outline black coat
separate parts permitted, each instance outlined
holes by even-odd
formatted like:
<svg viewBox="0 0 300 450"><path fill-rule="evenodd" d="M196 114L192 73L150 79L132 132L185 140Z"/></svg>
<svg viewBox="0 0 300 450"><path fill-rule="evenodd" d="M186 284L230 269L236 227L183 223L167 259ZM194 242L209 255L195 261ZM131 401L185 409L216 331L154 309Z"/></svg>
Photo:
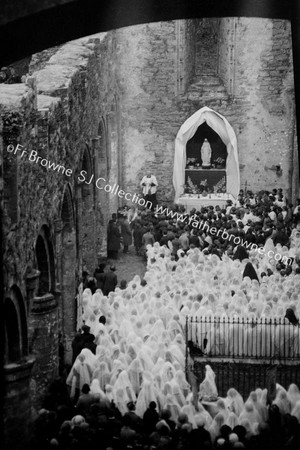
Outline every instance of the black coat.
<svg viewBox="0 0 300 450"><path fill-rule="evenodd" d="M114 291L116 286L117 286L117 275L112 271L108 272L106 274L104 285L104 289L103 291L104 295L108 295L110 293L108 292Z"/></svg>
<svg viewBox="0 0 300 450"><path fill-rule="evenodd" d="M97 282L97 289L101 289L103 293L104 286L106 275L107 274L103 272L99 272L95 271L94 276L96 278Z"/></svg>
<svg viewBox="0 0 300 450"><path fill-rule="evenodd" d="M118 251L120 248L120 240L121 234L118 227L115 222L111 221L109 224L107 231L107 250L110 251Z"/></svg>

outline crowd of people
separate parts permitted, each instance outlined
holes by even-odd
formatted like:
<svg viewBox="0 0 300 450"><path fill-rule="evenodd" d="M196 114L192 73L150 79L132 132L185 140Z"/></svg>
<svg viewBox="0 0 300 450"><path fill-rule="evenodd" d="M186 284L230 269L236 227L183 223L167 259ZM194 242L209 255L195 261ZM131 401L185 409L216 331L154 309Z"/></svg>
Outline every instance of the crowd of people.
<svg viewBox="0 0 300 450"><path fill-rule="evenodd" d="M32 446L37 448L54 447L65 449L97 448L110 449L168 449L173 450L230 448L265 449L297 449L300 445L300 391L291 379L291 386L285 388L277 383L273 398L262 385L243 398L233 386L223 398L217 393L218 382L211 367L207 365L205 380L186 379L186 352L185 331L186 317L225 317L233 321L237 318L280 318L298 329L300 280L300 231L298 227L300 208L293 208L285 202L280 192L240 195L235 206L229 204L225 210L208 208L190 212L216 226L225 227L229 233L238 233L283 255L288 254L293 264L284 264L256 251L230 245L207 232L195 231L190 226L147 210L124 210L112 219L108 236L112 229L120 236L131 229L136 253L147 256L147 270L142 280L137 275L122 286L113 286L105 292L105 266L98 267L92 279L87 278L80 300L81 330L73 347L73 364L66 381L67 387L57 382L38 415ZM120 245L114 250L108 246L111 258L116 258ZM129 250L123 241L124 252Z"/></svg>
<svg viewBox="0 0 300 450"><path fill-rule="evenodd" d="M296 256L300 256L300 198L295 207L284 198L281 189L271 191L262 191L254 195L250 190L245 194L241 191L234 206L229 199L225 208L217 206L202 207L198 212L194 209L187 214L181 205L176 205L168 211L181 213L182 218L178 221L178 216L158 213L156 207L152 210L146 209L124 208L112 217L108 226L107 245L109 258L117 258L123 241L124 252L128 252L128 246L133 242L137 254L145 255L147 245L158 241L161 245L172 245L172 254L177 260L179 249L185 252L191 247L198 247L206 253L213 253L220 257L224 254L232 257L237 247L227 235L239 237L249 244L255 244L259 247L267 246L267 250L274 250L274 258L270 258L272 264L277 263L277 267L289 274L290 270L287 266L291 265ZM220 234L212 233L211 228L227 231L226 238ZM193 227L193 222L206 223L205 227L200 228Z"/></svg>

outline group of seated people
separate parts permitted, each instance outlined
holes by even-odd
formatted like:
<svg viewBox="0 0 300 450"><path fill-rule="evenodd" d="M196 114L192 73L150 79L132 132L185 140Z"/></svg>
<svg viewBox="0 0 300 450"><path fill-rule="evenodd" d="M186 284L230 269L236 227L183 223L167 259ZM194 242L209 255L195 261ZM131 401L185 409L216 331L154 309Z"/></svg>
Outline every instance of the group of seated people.
<svg viewBox="0 0 300 450"><path fill-rule="evenodd" d="M300 441L300 392L292 379L289 387L277 384L275 395L271 398L263 385L242 397L234 386L221 396L217 392L218 380L208 365L205 380L198 380L192 384L186 378L186 317L226 318L234 323L237 318L279 318L296 329L299 325L300 261L298 257L298 235L291 230L287 247L278 242L274 250L283 253L294 248L293 263L281 268L265 254L237 248L233 257L226 248L220 255L209 241L205 246L189 241L187 248L182 247L174 254L174 239L163 240L165 227L188 232L178 224L147 211L139 212L132 225L133 229L148 225L150 235L155 236L154 242L147 242L147 269L143 280L137 275L122 288L117 287L106 295L98 288L93 294L89 286L83 290L80 301L81 321L83 332L92 336L93 348L89 346L89 338L77 337L82 347L74 358L74 363L67 377L68 395L55 404L48 399L36 420L37 425L32 445L38 448L49 446L65 449L80 449L84 447L111 449L125 449L136 448L181 450L199 448L298 449ZM296 226L298 212L284 226L284 233ZM233 211L230 206L230 214L222 211L220 220L231 224ZM214 213L208 209L199 213L215 223ZM282 222L277 210L275 232L279 231ZM261 224L263 232L266 224Z"/></svg>

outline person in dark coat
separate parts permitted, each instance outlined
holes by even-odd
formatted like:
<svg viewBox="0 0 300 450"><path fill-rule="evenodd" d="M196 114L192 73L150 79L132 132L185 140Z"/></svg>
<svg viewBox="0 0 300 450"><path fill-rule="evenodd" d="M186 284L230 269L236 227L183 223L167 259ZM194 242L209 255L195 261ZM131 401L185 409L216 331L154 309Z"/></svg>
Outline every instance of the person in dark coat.
<svg viewBox="0 0 300 450"><path fill-rule="evenodd" d="M210 444L211 444L211 437L209 432L204 428L205 424L205 420L201 417L196 417L196 422L197 428L192 430L190 434L190 443L191 443L190 447L191 449L203 447L206 442Z"/></svg>
<svg viewBox="0 0 300 450"><path fill-rule="evenodd" d="M87 339L86 337L85 341L83 345L83 348L87 348L88 349L94 354L96 354L96 350L97 346L94 341L95 339L94 335L90 333L89 332Z"/></svg>
<svg viewBox="0 0 300 450"><path fill-rule="evenodd" d="M114 291L116 287L118 282L117 280L117 276L115 273L116 269L115 266L112 265L109 272L107 272L104 285L104 292L103 290L104 295L108 295L110 293L108 292Z"/></svg>
<svg viewBox="0 0 300 450"><path fill-rule="evenodd" d="M145 232L145 230L141 225L139 222L136 222L133 233L134 245L134 246L136 250L136 254L139 255L143 244L142 241L142 237Z"/></svg>
<svg viewBox="0 0 300 450"><path fill-rule="evenodd" d="M158 412L156 410L156 403L153 401L151 401L148 407L143 416L143 423L144 429L147 434L149 434L155 431L155 427L158 421L160 420Z"/></svg>
<svg viewBox="0 0 300 450"><path fill-rule="evenodd" d="M121 234L123 239L123 247L124 245L123 253L127 253L128 252L128 248L132 243L132 233L130 225L127 217L123 217L120 221L121 230Z"/></svg>
<svg viewBox="0 0 300 450"><path fill-rule="evenodd" d="M108 225L107 232L107 257L110 258L114 259L118 259L118 252L120 248L120 240L121 234L115 218L110 220Z"/></svg>
<svg viewBox="0 0 300 450"><path fill-rule="evenodd" d="M72 363L73 365L75 361L77 356L79 355L82 349L82 333L79 331L75 336L73 340L72 341Z"/></svg>
<svg viewBox="0 0 300 450"><path fill-rule="evenodd" d="M83 325L82 328L83 334L82 332L81 337L82 347L80 351L84 348L89 348L85 346L87 345L85 344L90 345L91 342L95 340L95 336L94 335L90 333L90 327L86 325Z"/></svg>
<svg viewBox="0 0 300 450"><path fill-rule="evenodd" d="M244 270L243 274L243 278L248 277L252 280L255 279L258 281L259 281L257 274L253 266L250 262L247 262L247 263Z"/></svg>
<svg viewBox="0 0 300 450"><path fill-rule="evenodd" d="M104 270L106 266L106 264L104 263L100 263L97 268L96 268L94 273L94 277L96 280L97 289L101 289L102 293L103 291L105 279L106 274L105 274Z"/></svg>
<svg viewBox="0 0 300 450"><path fill-rule="evenodd" d="M248 254L244 246L240 245L239 245L236 250L233 257L233 260L239 259L241 261L248 258Z"/></svg>

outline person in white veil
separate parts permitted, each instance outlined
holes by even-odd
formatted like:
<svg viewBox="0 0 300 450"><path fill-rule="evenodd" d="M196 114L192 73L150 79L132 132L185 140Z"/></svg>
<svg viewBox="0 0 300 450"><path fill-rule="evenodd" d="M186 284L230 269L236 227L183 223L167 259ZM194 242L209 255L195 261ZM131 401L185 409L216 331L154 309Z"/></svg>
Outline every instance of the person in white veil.
<svg viewBox="0 0 300 450"><path fill-rule="evenodd" d="M127 370L123 370L119 375L113 386L113 391L115 392L119 389L123 389L124 393L124 398L126 402L126 404L131 401L134 402L136 401L136 396L128 376Z"/></svg>
<svg viewBox="0 0 300 450"><path fill-rule="evenodd" d="M205 373L205 377L204 381L200 384L199 389L199 395L200 399L206 400L209 401L213 401L217 399L218 395L218 393L215 381L215 375L213 371L209 365L206 365L205 368L206 372Z"/></svg>
<svg viewBox="0 0 300 450"><path fill-rule="evenodd" d="M162 405L161 404L161 398L158 391L155 387L152 382L147 379L143 381L141 389L138 395L137 401L136 404L136 414L142 417L149 406L150 402L153 401L159 406L159 409Z"/></svg>
<svg viewBox="0 0 300 450"><path fill-rule="evenodd" d="M293 408L291 412L291 415L296 417L299 423L300 423L300 401L299 399Z"/></svg>
<svg viewBox="0 0 300 450"><path fill-rule="evenodd" d="M116 389L113 394L113 399L115 404L117 408L123 416L128 410L127 407L126 395L123 389L121 388Z"/></svg>
<svg viewBox="0 0 300 450"><path fill-rule="evenodd" d="M289 386L287 393L289 401L290 401L291 407L293 409L298 401L300 401L300 391L297 385L293 383Z"/></svg>
<svg viewBox="0 0 300 450"><path fill-rule="evenodd" d="M191 388L189 384L186 380L185 375L182 369L179 370L175 372L175 380L178 384L181 389L184 396L186 398L191 391Z"/></svg>
<svg viewBox="0 0 300 450"><path fill-rule="evenodd" d="M163 385L167 382L169 382L176 377L175 376L176 371L173 365L169 362L165 362L160 373L162 378L162 381Z"/></svg>
<svg viewBox="0 0 300 450"><path fill-rule="evenodd" d="M104 400L106 399L105 392L101 389L100 384L98 379L94 378L91 383L90 388L90 393L94 395L94 396L98 395L100 399Z"/></svg>
<svg viewBox="0 0 300 450"><path fill-rule="evenodd" d="M279 389L276 394L276 396L273 402L271 403L277 405L279 409L281 414L290 414L291 412L291 403L289 399L288 395L285 389Z"/></svg>
<svg viewBox="0 0 300 450"><path fill-rule="evenodd" d="M163 409L168 409L171 414L171 419L176 423L180 412L180 407L176 401L173 397L173 396L169 394L165 400L164 404Z"/></svg>
<svg viewBox="0 0 300 450"><path fill-rule="evenodd" d="M246 401L252 403L256 411L258 412L259 416L259 422L266 422L268 418L268 410L267 406L262 403L258 397L256 391L252 391L250 394L248 400Z"/></svg>
<svg viewBox="0 0 300 450"><path fill-rule="evenodd" d="M239 417L244 408L244 402L242 397L236 389L232 388L230 388L227 392L227 396L224 400L226 405L229 410L233 412Z"/></svg>
<svg viewBox="0 0 300 450"><path fill-rule="evenodd" d="M95 367L96 359L95 355L88 349L83 349L77 357L75 361L67 378L66 383L67 385L71 386L71 390L70 397L74 398L76 389L80 389L81 390L84 384L90 385L92 378L93 372Z"/></svg>
<svg viewBox="0 0 300 450"><path fill-rule="evenodd" d="M109 384L111 375L107 364L105 361L101 361L98 366L98 368L97 366L93 372L93 376L92 374L93 379L97 379L99 381L99 385L102 390L104 390L107 383L108 384Z"/></svg>
<svg viewBox="0 0 300 450"><path fill-rule="evenodd" d="M223 414L219 413L214 417L214 418L211 425L208 430L211 436L212 443L214 443L216 438L220 434L220 430L223 425L224 425L225 421Z"/></svg>
<svg viewBox="0 0 300 450"><path fill-rule="evenodd" d="M128 368L128 376L131 383L136 396L138 396L141 387L143 371L143 367L141 362L139 358L137 356L130 364Z"/></svg>
<svg viewBox="0 0 300 450"><path fill-rule="evenodd" d="M244 408L239 417L239 420L242 421L243 419L247 419L252 425L253 428L255 424L260 422L261 418L259 413L254 406L252 402L246 402L244 406Z"/></svg>

